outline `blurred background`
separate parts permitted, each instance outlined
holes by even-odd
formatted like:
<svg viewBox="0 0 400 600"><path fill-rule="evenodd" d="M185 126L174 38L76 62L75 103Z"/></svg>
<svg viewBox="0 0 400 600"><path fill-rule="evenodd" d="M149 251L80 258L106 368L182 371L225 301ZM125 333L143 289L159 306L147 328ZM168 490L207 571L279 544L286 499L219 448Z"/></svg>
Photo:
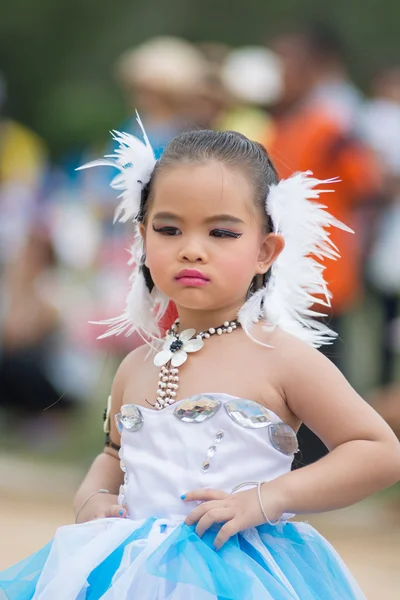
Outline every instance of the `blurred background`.
<svg viewBox="0 0 400 600"><path fill-rule="evenodd" d="M102 416L113 375L122 357L139 343L133 338L96 340L105 328L89 323L121 314L128 285L129 226L111 225L117 199L107 186L114 174L106 170L75 171L77 166L113 150L109 129L137 133L133 111L137 107L158 157L174 135L191 128L235 129L266 145L281 176L309 168L321 179L337 176L342 180L329 200L330 211L356 230L356 237L337 232L334 237L343 259L327 267L327 278L335 299L329 319L341 338L324 352L400 436L400 50L398 36L400 5L391 1L339 0L329 4L308 0L281 0L278 4L249 0L244 4L187 0L171 0L163 5L139 0L34 1L18 0L1 5L0 32L0 527L2 534L0 570L36 550L53 536L55 527L72 521L70 506L74 490L103 443ZM399 598L400 490L397 486L345 511L309 518L334 544L357 577L369 598ZM312 461L321 450L311 437L309 455L302 458Z"/></svg>

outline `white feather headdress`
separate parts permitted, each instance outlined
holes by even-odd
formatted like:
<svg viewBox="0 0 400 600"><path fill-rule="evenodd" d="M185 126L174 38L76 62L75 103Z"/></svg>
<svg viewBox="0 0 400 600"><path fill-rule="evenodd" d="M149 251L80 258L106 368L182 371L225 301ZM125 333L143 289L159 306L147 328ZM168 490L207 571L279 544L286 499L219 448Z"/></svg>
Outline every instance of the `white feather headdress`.
<svg viewBox="0 0 400 600"><path fill-rule="evenodd" d="M340 222L327 212L324 206L316 202L320 193L334 191L317 187L339 181L335 178L323 181L314 178L311 172L297 174L272 186L266 200L266 212L271 217L275 233L283 234L285 247L271 268L271 274L266 285L252 294L239 311L238 318L245 332L251 337L251 329L254 323L262 319L268 328L278 327L316 347L330 343L337 335L318 319L327 315L312 309L316 303L329 308L331 296L327 288L323 273L325 268L317 259L339 259L338 250L330 238L329 228L336 227L352 233L351 229ZM125 222L131 219L134 225L134 237L129 264L133 265L131 284L124 312L121 316L102 322L110 329L100 337L123 334L129 335L136 331L147 340L160 335L158 323L168 307L169 299L154 286L150 295L142 270L144 252L137 219L140 208L143 187L149 182L156 163L153 151L138 114L137 120L143 134L144 143L130 134L113 131L113 138L119 145L114 154L84 165L80 169L98 166L113 166L121 172L111 181L111 187L121 191L121 201L116 210L115 220Z"/></svg>
<svg viewBox="0 0 400 600"><path fill-rule="evenodd" d="M322 260L326 258L334 260L340 257L338 250L330 238L329 228L336 227L353 234L352 230L328 213L326 207L316 202L320 193L332 192L332 189L316 189L321 185L337 182L336 178L323 181L317 179L309 172L299 173L270 187L265 209L271 218L275 232L283 235L285 243L284 249L273 264L268 282L264 287L256 291L243 306L239 312L239 319L244 330L249 334L253 323L263 319L269 328L279 327L315 347L331 343L337 334L318 319L327 315L312 308L316 303L329 308L331 297L324 278L324 265L315 258Z"/></svg>
<svg viewBox="0 0 400 600"><path fill-rule="evenodd" d="M114 189L122 191L118 197L121 201L116 210L114 221L126 222L132 219L134 226L134 238L130 250L130 257L128 264L134 266L130 277L131 287L127 297L125 310L122 315L100 323L108 326L108 331L99 338L122 334L129 335L136 331L145 338L151 338L160 334L157 324L167 309L168 300L155 286L150 294L145 281L142 270L144 254L143 242L139 230L139 225L137 218L140 211L142 190L149 181L154 170L156 160L150 143L138 114L136 112L136 118L143 135L144 143L133 135L116 131L112 132L113 138L119 145L114 154L106 156L102 159L89 162L77 170L100 166L110 166L118 169L120 173L111 181L110 186Z"/></svg>

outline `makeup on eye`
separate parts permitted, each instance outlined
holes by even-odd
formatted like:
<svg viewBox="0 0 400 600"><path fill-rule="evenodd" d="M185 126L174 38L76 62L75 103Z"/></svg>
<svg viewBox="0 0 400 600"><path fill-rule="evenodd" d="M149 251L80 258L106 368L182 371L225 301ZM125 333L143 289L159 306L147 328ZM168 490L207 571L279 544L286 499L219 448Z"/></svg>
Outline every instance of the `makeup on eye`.
<svg viewBox="0 0 400 600"><path fill-rule="evenodd" d="M210 231L209 234L211 237L222 238L230 238L237 239L244 235L240 232L219 228L215 228ZM153 224L152 227L153 231L162 235L171 236L175 236L182 232L176 227L170 226L164 226L158 227Z"/></svg>
<svg viewBox="0 0 400 600"><path fill-rule="evenodd" d="M179 233L179 229L176 227L171 226L167 226L157 227L153 224L152 227L153 231L162 235L171 236L175 236Z"/></svg>

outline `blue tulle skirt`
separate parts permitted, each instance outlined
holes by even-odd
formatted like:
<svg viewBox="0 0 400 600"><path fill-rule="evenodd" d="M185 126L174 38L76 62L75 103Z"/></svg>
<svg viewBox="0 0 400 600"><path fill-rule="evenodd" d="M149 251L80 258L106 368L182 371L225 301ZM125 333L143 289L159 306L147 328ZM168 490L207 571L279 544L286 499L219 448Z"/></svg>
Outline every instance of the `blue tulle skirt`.
<svg viewBox="0 0 400 600"><path fill-rule="evenodd" d="M0 600L244 600L357 600L365 597L338 555L328 542L308 524L287 522L272 526L267 525L245 531L231 538L220 551L214 551L213 544L217 529L209 530L201 540L195 532L195 528L165 519L147 519L143 521L134 521L127 519L103 519L79 525L72 525L60 528L52 542L30 557L0 573Z"/></svg>

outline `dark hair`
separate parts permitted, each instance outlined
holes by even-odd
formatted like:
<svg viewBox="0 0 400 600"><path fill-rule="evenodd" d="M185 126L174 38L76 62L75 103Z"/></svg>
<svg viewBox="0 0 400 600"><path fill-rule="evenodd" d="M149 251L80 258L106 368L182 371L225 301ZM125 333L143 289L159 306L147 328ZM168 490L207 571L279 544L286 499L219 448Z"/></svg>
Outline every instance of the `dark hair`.
<svg viewBox="0 0 400 600"><path fill-rule="evenodd" d="M249 140L246 136L234 131L219 132L211 130L194 131L184 132L173 139L167 146L161 157L157 162L149 183L142 189L141 205L137 218L137 222L145 222L148 206L157 176L162 170L178 163L217 161L234 169L242 169L250 178L254 187L254 201L263 216L265 214L265 227L267 232L273 228L269 217L265 211L265 204L270 186L278 183L278 176L265 148L260 144ZM155 287L149 270L143 263L142 268L146 283L150 291Z"/></svg>

